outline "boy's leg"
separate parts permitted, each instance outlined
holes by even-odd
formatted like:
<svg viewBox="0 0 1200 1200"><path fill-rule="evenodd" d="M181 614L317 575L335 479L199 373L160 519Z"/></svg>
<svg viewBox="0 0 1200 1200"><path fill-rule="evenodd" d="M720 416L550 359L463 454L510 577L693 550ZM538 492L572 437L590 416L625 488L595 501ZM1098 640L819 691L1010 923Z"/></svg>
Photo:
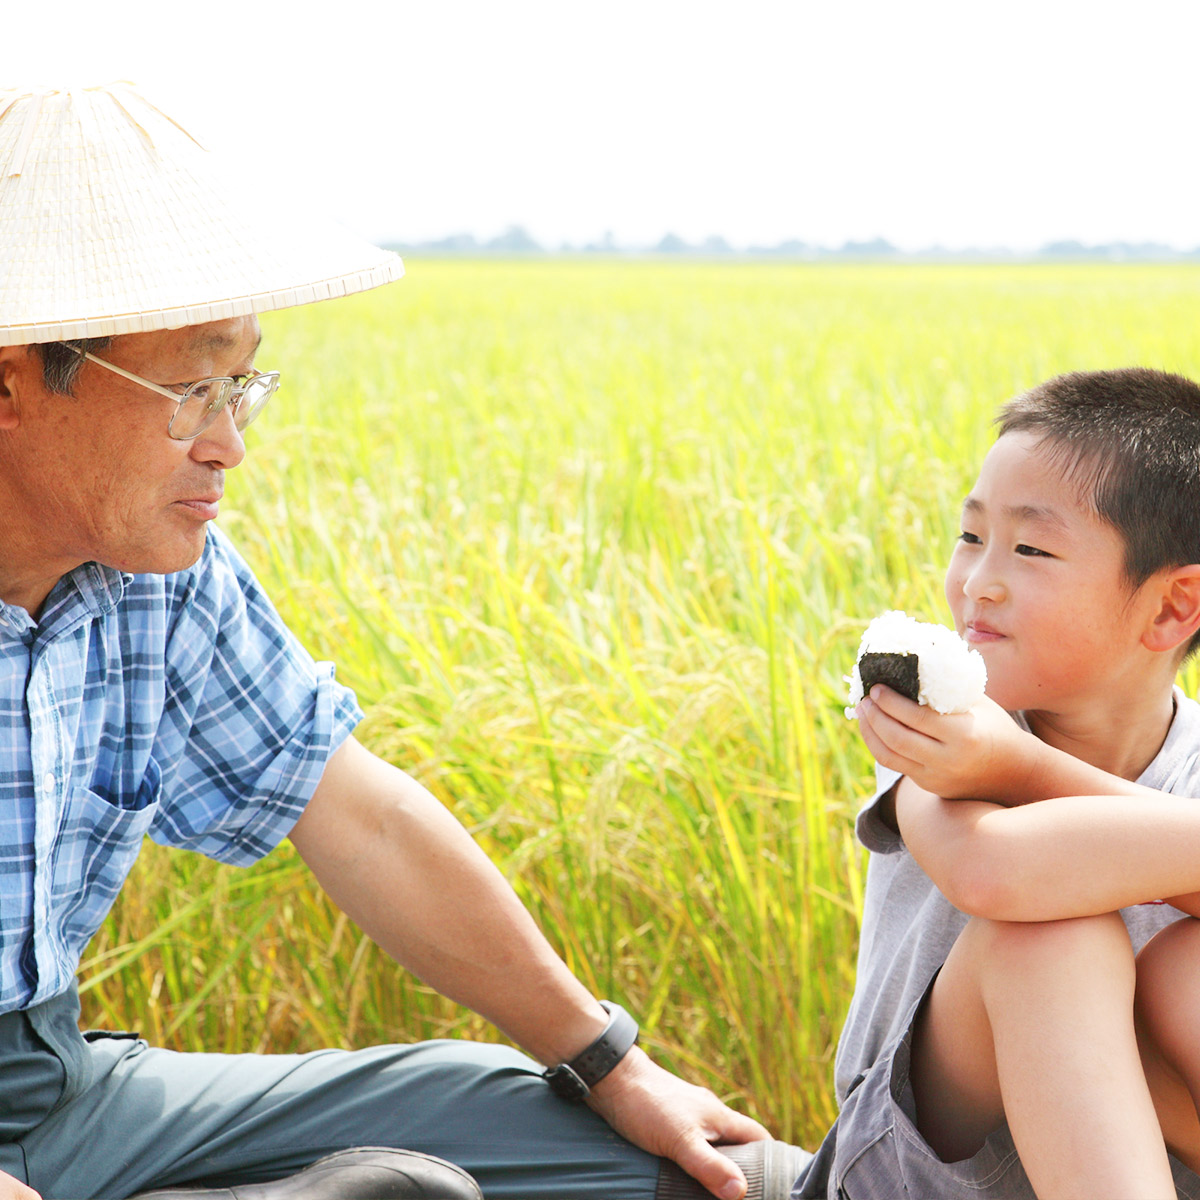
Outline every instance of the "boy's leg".
<svg viewBox="0 0 1200 1200"><path fill-rule="evenodd" d="M992 1129L1007 1121L1030 1182L1039 1195L1090 1198L1101 1195L1172 1198L1176 1195L1162 1134L1138 1051L1133 1018L1135 971L1129 937L1119 915L1037 924L998 923L974 918L957 941L931 992L915 1030L911 1075L920 1132L945 1162L972 1156Z"/></svg>
<svg viewBox="0 0 1200 1200"><path fill-rule="evenodd" d="M1200 1000L1200 921L1186 917L1160 932L1144 947L1137 960L1136 1019L1143 1060L1168 1148L1195 1173L1200 1174L1200 1120L1197 1115L1197 1101L1200 1097L1200 1024L1197 1020L1197 1005Z"/></svg>

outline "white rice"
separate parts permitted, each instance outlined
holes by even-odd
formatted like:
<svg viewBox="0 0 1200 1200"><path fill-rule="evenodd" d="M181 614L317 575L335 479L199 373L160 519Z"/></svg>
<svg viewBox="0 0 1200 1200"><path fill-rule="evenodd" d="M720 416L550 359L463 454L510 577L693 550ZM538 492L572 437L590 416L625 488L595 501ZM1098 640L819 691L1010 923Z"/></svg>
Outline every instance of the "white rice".
<svg viewBox="0 0 1200 1200"><path fill-rule="evenodd" d="M859 660L866 653L918 654L919 701L941 713L964 712L983 698L987 678L984 660L978 651L971 649L951 628L910 618L903 611L890 611L871 621L864 633L858 652ZM850 687L847 717L853 718L855 707L864 695L857 659L852 674L844 678Z"/></svg>

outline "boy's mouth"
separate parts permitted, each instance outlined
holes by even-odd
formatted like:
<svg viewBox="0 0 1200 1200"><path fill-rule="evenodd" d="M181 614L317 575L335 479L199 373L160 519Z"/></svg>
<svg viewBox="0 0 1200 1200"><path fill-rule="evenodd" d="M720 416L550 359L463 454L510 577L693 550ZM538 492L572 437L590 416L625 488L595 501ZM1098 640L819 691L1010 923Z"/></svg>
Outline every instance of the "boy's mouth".
<svg viewBox="0 0 1200 1200"><path fill-rule="evenodd" d="M982 644L992 643L1003 639L1007 636L986 623L982 621L967 621L964 636L969 643Z"/></svg>

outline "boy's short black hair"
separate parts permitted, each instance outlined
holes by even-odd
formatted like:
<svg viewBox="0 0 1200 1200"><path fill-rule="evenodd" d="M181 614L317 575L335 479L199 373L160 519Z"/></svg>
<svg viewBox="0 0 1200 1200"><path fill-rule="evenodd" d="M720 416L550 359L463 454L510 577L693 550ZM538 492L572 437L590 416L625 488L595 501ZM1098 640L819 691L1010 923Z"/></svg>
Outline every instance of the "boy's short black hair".
<svg viewBox="0 0 1200 1200"><path fill-rule="evenodd" d="M1029 432L1037 435L1101 519L1118 531L1125 544L1125 574L1133 590L1159 571L1200 562L1200 385L1182 376L1140 367L1115 370L1067 373L1053 378L1006 403L996 418L999 434ZM1199 632L1188 645L1188 656L1200 648Z"/></svg>

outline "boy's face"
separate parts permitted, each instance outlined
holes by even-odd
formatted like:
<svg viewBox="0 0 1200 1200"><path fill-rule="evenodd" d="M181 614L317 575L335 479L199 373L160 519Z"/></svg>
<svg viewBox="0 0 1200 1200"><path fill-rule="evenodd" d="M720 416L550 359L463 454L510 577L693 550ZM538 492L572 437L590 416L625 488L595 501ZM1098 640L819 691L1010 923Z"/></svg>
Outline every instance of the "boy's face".
<svg viewBox="0 0 1200 1200"><path fill-rule="evenodd" d="M987 694L1004 708L1066 713L1112 694L1113 688L1142 681L1147 656L1139 640L1152 599L1145 587L1132 593L1123 571L1124 543L1119 533L1099 519L1029 432L1003 435L987 454L976 482L964 504L960 537L946 573L945 590L958 633L984 656L988 672Z"/></svg>

